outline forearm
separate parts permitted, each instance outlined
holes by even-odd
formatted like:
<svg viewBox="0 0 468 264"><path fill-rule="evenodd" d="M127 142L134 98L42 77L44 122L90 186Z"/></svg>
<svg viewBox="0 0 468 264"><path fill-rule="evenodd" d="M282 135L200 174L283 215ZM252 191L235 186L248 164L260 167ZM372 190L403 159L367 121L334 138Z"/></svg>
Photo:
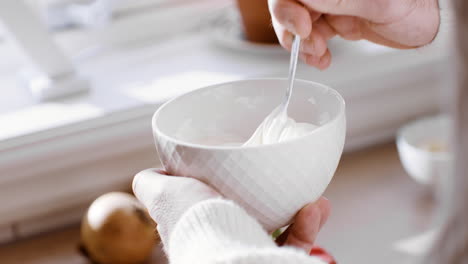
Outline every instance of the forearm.
<svg viewBox="0 0 468 264"><path fill-rule="evenodd" d="M171 235L170 243L168 247L168 255L171 262L176 264L189 263L254 263L258 264L297 263L321 264L325 262L316 258L308 256L301 250L284 247L277 247L271 238L262 228L258 222L247 214L243 209L231 202L219 199L212 199L200 203L188 210L177 223Z"/></svg>
<svg viewBox="0 0 468 264"><path fill-rule="evenodd" d="M432 264L446 263L457 264L468 263L468 212L466 209L466 202L468 199L468 167L467 163L468 147L468 43L468 34L466 30L468 23L468 2L465 0L455 0L454 13L456 13L456 22L453 26L457 25L457 31L456 46L457 86L452 94L452 116L455 122L453 135L454 135L453 149L454 157L454 166L453 175L446 175L451 177L443 178L447 187L444 190L444 195L441 201L442 207L438 210L443 221L438 239L433 246L431 251L425 259L423 263ZM446 172L449 174L453 172Z"/></svg>

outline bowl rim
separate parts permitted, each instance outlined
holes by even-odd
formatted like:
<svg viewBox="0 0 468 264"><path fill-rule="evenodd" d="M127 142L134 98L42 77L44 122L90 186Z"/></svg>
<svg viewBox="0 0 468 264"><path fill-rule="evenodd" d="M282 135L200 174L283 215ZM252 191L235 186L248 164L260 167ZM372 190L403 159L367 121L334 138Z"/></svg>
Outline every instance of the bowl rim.
<svg viewBox="0 0 468 264"><path fill-rule="evenodd" d="M418 147L413 144L409 143L405 134L412 128L421 124L421 123L433 121L441 119L446 119L450 120L450 116L443 114L438 114L436 115L428 116L417 119L406 124L399 129L398 128L397 134L396 141L399 152L401 151L400 147L405 146L413 151L417 153L428 157L429 158L443 161L452 159L453 155L451 151L437 152L432 152Z"/></svg>
<svg viewBox="0 0 468 264"><path fill-rule="evenodd" d="M341 117L345 118L345 101L339 92L328 86L317 82L300 79L296 79L295 82L301 82L325 88L330 92L334 94L340 103L340 108L337 115L323 125L319 126L315 129L300 137L276 143L270 144L247 146L240 145L240 146L205 145L185 141L177 139L162 132L156 125L156 120L163 109L180 97L188 95L205 89L209 89L217 86L243 82L260 81L272 81L276 80L287 81L287 78L279 78L249 78L219 83L199 88L177 96L167 101L158 108L153 115L152 120L152 125L153 135L156 134L160 137L163 137L165 140L170 141L183 146L198 149L223 150L257 149L264 148L275 147L296 142L301 140L319 131L324 129L337 121Z"/></svg>

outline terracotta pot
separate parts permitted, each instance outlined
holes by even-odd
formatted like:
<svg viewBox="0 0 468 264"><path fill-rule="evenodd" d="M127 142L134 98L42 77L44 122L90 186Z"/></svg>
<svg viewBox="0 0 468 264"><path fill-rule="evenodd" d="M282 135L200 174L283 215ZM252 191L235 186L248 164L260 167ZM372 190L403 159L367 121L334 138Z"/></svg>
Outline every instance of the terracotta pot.
<svg viewBox="0 0 468 264"><path fill-rule="evenodd" d="M267 0L237 0L238 7L241 15L242 21L243 26L246 39L253 42L268 43L278 43L278 40L273 29L271 22L271 17L268 9L268 5Z"/></svg>

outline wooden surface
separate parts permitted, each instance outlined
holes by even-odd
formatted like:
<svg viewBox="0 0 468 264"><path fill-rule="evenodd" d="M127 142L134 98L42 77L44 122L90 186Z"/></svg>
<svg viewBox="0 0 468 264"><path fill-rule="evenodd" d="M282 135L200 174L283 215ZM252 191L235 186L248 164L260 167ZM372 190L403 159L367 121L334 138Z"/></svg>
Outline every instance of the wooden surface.
<svg viewBox="0 0 468 264"><path fill-rule="evenodd" d="M407 256L393 250L393 244L397 241L419 233L425 230L430 223L430 217L433 205L426 192L423 188L412 181L406 174L400 164L394 144L388 144L345 155L334 178L325 195L332 201L332 215L320 234L317 242L334 254L339 263L358 263L362 264L389 263L401 263L407 260ZM15 264L45 263L49 264L60 263L79 264L90 263L78 253L77 246L79 238L79 230L77 225L67 228L14 243L0 246L0 263ZM151 263L164 263L160 260L162 253L156 249Z"/></svg>

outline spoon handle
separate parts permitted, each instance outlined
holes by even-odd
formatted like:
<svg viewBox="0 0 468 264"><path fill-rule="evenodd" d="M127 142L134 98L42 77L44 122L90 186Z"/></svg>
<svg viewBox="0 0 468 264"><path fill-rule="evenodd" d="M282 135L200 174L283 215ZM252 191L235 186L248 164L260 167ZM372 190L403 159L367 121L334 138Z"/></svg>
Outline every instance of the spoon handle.
<svg viewBox="0 0 468 264"><path fill-rule="evenodd" d="M287 109L292 93L292 89L293 89L296 72L297 65L301 39L299 35L295 35L292 46L291 57L290 56L289 77L289 85L287 90L283 108L286 113Z"/></svg>

